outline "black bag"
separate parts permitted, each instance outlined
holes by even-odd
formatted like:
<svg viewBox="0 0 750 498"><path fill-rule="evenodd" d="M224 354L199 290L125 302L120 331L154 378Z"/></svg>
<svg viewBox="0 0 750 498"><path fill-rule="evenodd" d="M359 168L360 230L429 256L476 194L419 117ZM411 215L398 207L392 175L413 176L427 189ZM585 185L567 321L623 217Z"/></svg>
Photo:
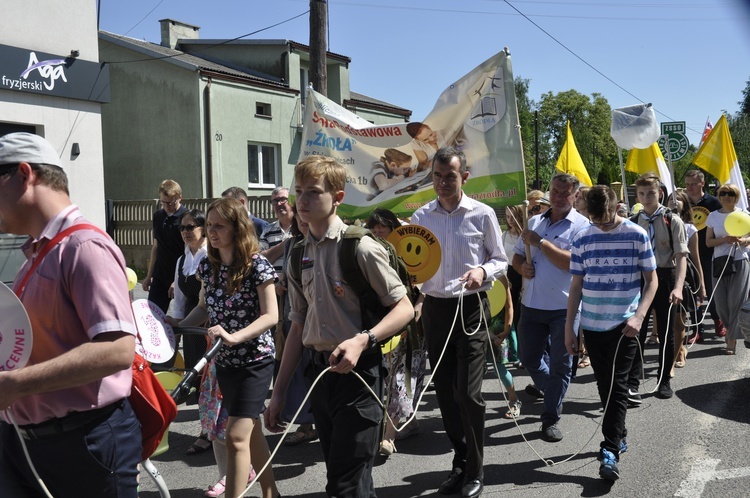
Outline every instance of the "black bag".
<svg viewBox="0 0 750 498"><path fill-rule="evenodd" d="M730 275L736 273L736 268L734 263L734 259L732 254L715 258L714 258L712 263L713 273L713 278L722 278L722 272L724 276ZM729 260L729 263L726 262Z"/></svg>

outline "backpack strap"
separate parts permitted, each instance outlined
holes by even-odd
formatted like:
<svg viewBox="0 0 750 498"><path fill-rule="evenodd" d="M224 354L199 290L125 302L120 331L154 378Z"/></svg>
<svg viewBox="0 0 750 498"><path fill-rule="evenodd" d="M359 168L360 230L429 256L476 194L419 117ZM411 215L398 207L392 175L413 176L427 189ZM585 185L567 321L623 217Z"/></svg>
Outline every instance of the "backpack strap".
<svg viewBox="0 0 750 498"><path fill-rule="evenodd" d="M302 261L304 253L304 239L292 242L292 245L287 262L286 274L288 278L296 283L301 289L301 273Z"/></svg>
<svg viewBox="0 0 750 498"><path fill-rule="evenodd" d="M339 253L339 262L342 279L351 287L355 294L359 298L360 306L360 313L363 328L368 328L375 325L372 321L367 309L377 309L380 303L378 298L363 273L357 260L357 252L360 241L366 236L373 237L371 230L357 226L351 225L346 228L343 235Z"/></svg>

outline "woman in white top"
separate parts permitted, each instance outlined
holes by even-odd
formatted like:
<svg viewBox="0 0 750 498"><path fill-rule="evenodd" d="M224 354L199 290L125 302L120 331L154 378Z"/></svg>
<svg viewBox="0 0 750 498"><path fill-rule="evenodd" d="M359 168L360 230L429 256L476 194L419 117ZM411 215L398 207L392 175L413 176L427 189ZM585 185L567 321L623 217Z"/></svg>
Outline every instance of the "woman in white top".
<svg viewBox="0 0 750 498"><path fill-rule="evenodd" d="M710 213L707 219L706 246L714 248L713 259L713 266L714 298L718 315L727 328L726 343L726 354L731 355L735 354L736 340L743 337L739 322L740 309L747 299L750 291L750 263L748 259L747 249L750 244L750 238L747 234L741 237L730 236L725 229L724 224L728 215L735 211L741 211L736 205L740 196L739 188L733 184L725 184L720 186L717 192L717 196L722 206L720 210Z"/></svg>
<svg viewBox="0 0 750 498"><path fill-rule="evenodd" d="M183 255L178 259L175 270L174 285L174 298L171 316L174 320L169 322L175 325L192 311L198 303L201 283L195 276L196 271L201 260L207 255L205 225L205 214L200 210L194 209L183 213L179 220L179 229L185 246ZM206 352L207 342L204 336L186 335L183 340L183 349L186 368L192 368ZM211 448L211 444L206 433L202 431L200 436L187 450L187 455L195 455ZM197 388L200 383L200 377L197 377L193 387Z"/></svg>

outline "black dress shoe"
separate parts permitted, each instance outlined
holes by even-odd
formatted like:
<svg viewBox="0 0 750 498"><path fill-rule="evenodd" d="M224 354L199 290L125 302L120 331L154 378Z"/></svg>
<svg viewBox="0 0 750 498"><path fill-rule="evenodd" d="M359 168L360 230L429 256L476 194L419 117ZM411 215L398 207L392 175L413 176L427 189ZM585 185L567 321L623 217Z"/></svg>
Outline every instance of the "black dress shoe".
<svg viewBox="0 0 750 498"><path fill-rule="evenodd" d="M462 489L463 483L463 470L459 468L454 468L451 472L446 480L440 485L439 490L441 494L449 495L458 493Z"/></svg>
<svg viewBox="0 0 750 498"><path fill-rule="evenodd" d="M462 487L461 492L462 498L476 498L480 497L483 490L483 480L478 478L468 482Z"/></svg>

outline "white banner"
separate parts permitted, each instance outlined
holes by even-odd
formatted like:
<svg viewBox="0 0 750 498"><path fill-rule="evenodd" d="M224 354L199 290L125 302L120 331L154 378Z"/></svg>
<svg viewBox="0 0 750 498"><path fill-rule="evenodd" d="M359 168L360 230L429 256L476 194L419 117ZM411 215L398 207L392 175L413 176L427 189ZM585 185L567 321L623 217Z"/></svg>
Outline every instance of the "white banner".
<svg viewBox="0 0 750 498"><path fill-rule="evenodd" d="M466 155L470 176L464 187L464 193L495 208L520 203L525 199L525 181L523 157L510 58L504 52L500 52L448 87L439 98L434 108L423 122L400 123L376 126L310 89L306 107L300 159L316 154L333 157L349 170L344 202L337 212L345 219L366 218L377 207L389 209L401 217L407 217L422 205L435 198L431 177L431 161L436 151L443 146L455 146Z"/></svg>

